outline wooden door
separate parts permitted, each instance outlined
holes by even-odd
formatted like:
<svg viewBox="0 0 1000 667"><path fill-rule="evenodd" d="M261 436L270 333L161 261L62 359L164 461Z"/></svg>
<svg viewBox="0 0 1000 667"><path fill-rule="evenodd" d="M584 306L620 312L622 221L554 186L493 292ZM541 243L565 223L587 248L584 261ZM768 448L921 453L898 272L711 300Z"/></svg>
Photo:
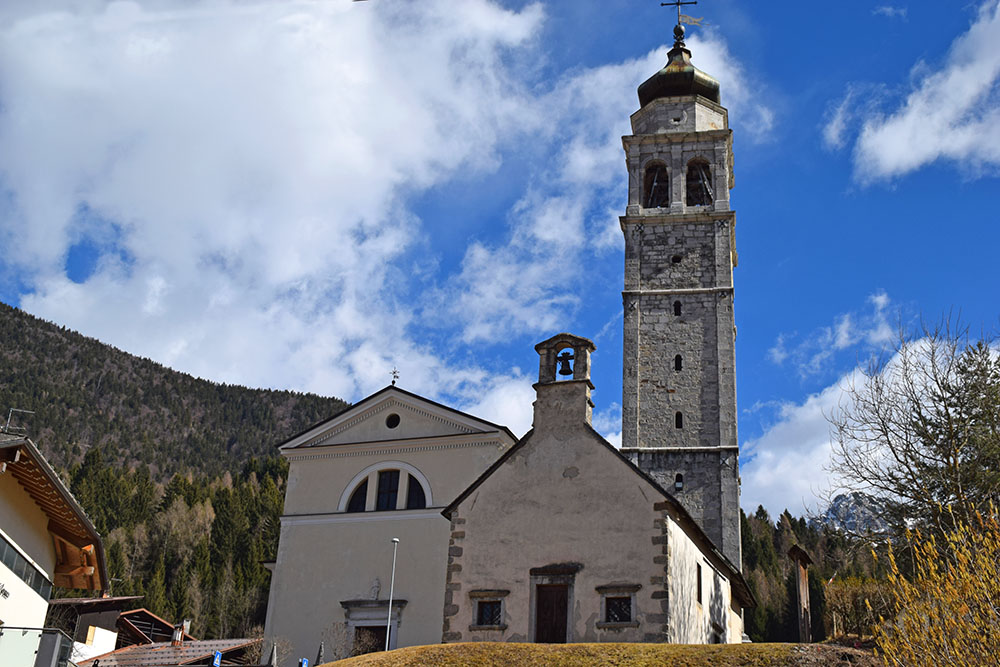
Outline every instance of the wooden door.
<svg viewBox="0 0 1000 667"><path fill-rule="evenodd" d="M564 584L540 585L536 586L536 618L535 641L539 643L565 643L567 638L568 602L568 586Z"/></svg>

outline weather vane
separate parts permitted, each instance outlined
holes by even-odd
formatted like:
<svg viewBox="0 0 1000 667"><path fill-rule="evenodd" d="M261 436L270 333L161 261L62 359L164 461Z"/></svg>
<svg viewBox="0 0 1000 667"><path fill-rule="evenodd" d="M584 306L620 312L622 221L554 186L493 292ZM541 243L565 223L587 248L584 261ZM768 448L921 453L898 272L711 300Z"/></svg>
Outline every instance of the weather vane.
<svg viewBox="0 0 1000 667"><path fill-rule="evenodd" d="M394 387L400 376L399 370L394 366L391 372L392 379L391 383Z"/></svg>
<svg viewBox="0 0 1000 667"><path fill-rule="evenodd" d="M685 15L681 13L681 7L685 5L694 5L698 4L697 0L674 0L671 2L661 2L661 7L670 6L675 6L677 10L677 24L680 25L686 23L690 25L700 25L703 18L697 18Z"/></svg>

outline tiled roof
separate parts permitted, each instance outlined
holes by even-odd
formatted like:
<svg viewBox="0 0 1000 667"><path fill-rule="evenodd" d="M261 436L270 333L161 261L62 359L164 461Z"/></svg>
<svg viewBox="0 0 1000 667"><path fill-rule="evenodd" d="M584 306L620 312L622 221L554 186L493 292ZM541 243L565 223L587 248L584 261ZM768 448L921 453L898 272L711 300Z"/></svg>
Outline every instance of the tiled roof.
<svg viewBox="0 0 1000 667"><path fill-rule="evenodd" d="M210 660L216 651L222 652L225 659L227 653L252 646L262 640L241 638L231 639L186 641L179 646L172 646L170 642L159 642L151 644L129 646L112 652L79 662L79 667L92 667L95 661L99 661L99 667L161 667L182 665Z"/></svg>

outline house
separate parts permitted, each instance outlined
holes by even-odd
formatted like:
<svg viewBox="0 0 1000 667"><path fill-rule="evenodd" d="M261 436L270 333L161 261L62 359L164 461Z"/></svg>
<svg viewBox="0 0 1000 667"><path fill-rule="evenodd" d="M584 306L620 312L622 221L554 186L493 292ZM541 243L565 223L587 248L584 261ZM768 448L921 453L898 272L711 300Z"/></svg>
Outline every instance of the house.
<svg viewBox="0 0 1000 667"><path fill-rule="evenodd" d="M98 591L106 590L109 581L101 538L86 514L31 440L21 435L0 432L0 627L0 665L53 665L63 663L72 648L69 638L62 633L43 631L53 586Z"/></svg>

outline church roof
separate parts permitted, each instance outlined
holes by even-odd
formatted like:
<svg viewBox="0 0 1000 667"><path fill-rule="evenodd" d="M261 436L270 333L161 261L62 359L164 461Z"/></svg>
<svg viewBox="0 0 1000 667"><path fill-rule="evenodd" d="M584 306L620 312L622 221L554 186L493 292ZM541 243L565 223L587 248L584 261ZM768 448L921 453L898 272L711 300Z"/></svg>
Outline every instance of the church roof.
<svg viewBox="0 0 1000 667"><path fill-rule="evenodd" d="M654 479L639 468L588 424L587 428L596 439L634 473L641 478L660 494L676 515L678 524L697 542L703 545L719 559L730 580L734 593L739 600L742 607L756 607L757 602L741 572L717 547L677 499L668 492ZM519 440L440 512L446 518L450 518L451 513L481 485L522 448L531 438L535 430L533 428Z"/></svg>
<svg viewBox="0 0 1000 667"><path fill-rule="evenodd" d="M394 400L399 403L415 408L423 408L433 412L443 420L449 422L462 431L470 433L483 433L498 432L515 441L516 437L508 428L455 409L417 394L404 390L394 385L389 385L361 400L331 417L318 422L279 444L279 449L286 450L329 444L325 440L325 434L344 428L362 418L370 411L381 403Z"/></svg>
<svg viewBox="0 0 1000 667"><path fill-rule="evenodd" d="M699 95L720 104L720 86L717 80L696 68L691 62L691 52L686 48L683 40L684 30L682 25L677 25L674 30L675 38L675 45L668 54L668 62L663 68L639 86L638 93L641 108L659 98Z"/></svg>

